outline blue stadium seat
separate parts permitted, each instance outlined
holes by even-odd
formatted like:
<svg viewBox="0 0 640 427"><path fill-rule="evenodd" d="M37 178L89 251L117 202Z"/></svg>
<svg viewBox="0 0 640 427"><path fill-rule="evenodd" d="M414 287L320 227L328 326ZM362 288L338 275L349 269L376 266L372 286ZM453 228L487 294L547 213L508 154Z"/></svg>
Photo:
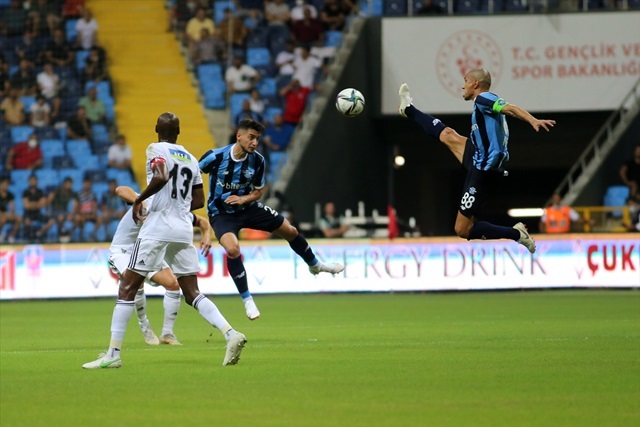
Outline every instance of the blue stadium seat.
<svg viewBox="0 0 640 427"><path fill-rule="evenodd" d="M640 9L640 0L628 0L628 8L631 9Z"/></svg>
<svg viewBox="0 0 640 427"><path fill-rule="evenodd" d="M384 0L383 4L383 8L384 16L407 16L407 2L404 0Z"/></svg>
<svg viewBox="0 0 640 427"><path fill-rule="evenodd" d="M10 7L11 0L0 0L0 8Z"/></svg>
<svg viewBox="0 0 640 427"><path fill-rule="evenodd" d="M94 181L94 186L100 183L105 183L109 180L107 180L107 175L105 169L100 168L102 169L91 169L85 170L84 175L84 177L90 179L93 183Z"/></svg>
<svg viewBox="0 0 640 427"><path fill-rule="evenodd" d="M31 106L36 102L36 100L35 96L22 96L20 98L24 105L24 112L29 113L30 111Z"/></svg>
<svg viewBox="0 0 640 427"><path fill-rule="evenodd" d="M276 95L277 91L276 78L270 77L266 77L259 80L256 86L258 90L262 96L271 96Z"/></svg>
<svg viewBox="0 0 640 427"><path fill-rule="evenodd" d="M71 43L72 44L74 44L77 38L77 34L76 25L78 20L76 19L71 19L65 22L65 29L67 41Z"/></svg>
<svg viewBox="0 0 640 427"><path fill-rule="evenodd" d="M62 169L58 170L59 181L62 182L65 178L70 177L73 181L72 187L74 191L81 191L83 182L84 174L83 170L76 169L72 169L66 168L68 169Z"/></svg>
<svg viewBox="0 0 640 427"><path fill-rule="evenodd" d="M253 31L247 36L246 41L247 48L255 48L259 47L263 48L267 48L269 44L269 38L266 29L257 28Z"/></svg>
<svg viewBox="0 0 640 427"><path fill-rule="evenodd" d="M336 47L340 45L342 41L343 35L342 31L327 31L325 34L325 46L327 46Z"/></svg>
<svg viewBox="0 0 640 427"><path fill-rule="evenodd" d="M213 79L223 79L222 68L221 64L202 64L197 66L197 76L200 81L204 80Z"/></svg>
<svg viewBox="0 0 640 427"><path fill-rule="evenodd" d="M607 187L604 197L604 206L609 207L613 207L626 206L627 202L630 192L628 187L621 185ZM616 211L612 213L612 216L617 217L622 217L622 211Z"/></svg>
<svg viewBox="0 0 640 427"><path fill-rule="evenodd" d="M236 8L234 1L214 1L214 20L216 24L220 22L224 17L224 10L228 8L235 14Z"/></svg>
<svg viewBox="0 0 640 427"><path fill-rule="evenodd" d="M38 178L39 185L41 188L49 186L59 186L59 178L58 174L56 170L47 168L43 168L35 171L35 174Z"/></svg>
<svg viewBox="0 0 640 427"><path fill-rule="evenodd" d="M90 169L96 169L99 165L99 160L98 156L89 152L79 152L74 154L74 160L78 168L82 170L83 172Z"/></svg>
<svg viewBox="0 0 640 427"><path fill-rule="evenodd" d="M89 55L89 51L87 50L79 50L77 51L76 52L76 69L79 71L83 71L85 67L85 63L86 59Z"/></svg>
<svg viewBox="0 0 640 427"><path fill-rule="evenodd" d="M528 4L527 6L526 0L506 0L504 8L505 11L510 12L527 12L528 10Z"/></svg>
<svg viewBox="0 0 640 427"><path fill-rule="evenodd" d="M92 132L92 136L94 141L99 144L108 143L109 141L109 133L106 126L101 124L94 124L91 126Z"/></svg>
<svg viewBox="0 0 640 427"><path fill-rule="evenodd" d="M455 5L455 9L457 13L470 14L479 12L480 8L480 0L458 0Z"/></svg>
<svg viewBox="0 0 640 427"><path fill-rule="evenodd" d="M78 140L68 140L66 143L66 148L68 153L75 158L79 156L84 156L93 154L92 153L91 147L88 140L80 139ZM76 166L80 166L79 164Z"/></svg>
<svg viewBox="0 0 640 427"><path fill-rule="evenodd" d="M269 65L271 62L271 54L267 48L247 48L247 58L246 60L247 64L253 67L258 66L265 65Z"/></svg>
<svg viewBox="0 0 640 427"><path fill-rule="evenodd" d="M34 128L30 126L15 126L11 128L11 138L14 144L17 143L27 141L32 133L34 133Z"/></svg>
<svg viewBox="0 0 640 427"><path fill-rule="evenodd" d="M242 109L242 104L245 99L249 99L250 95L246 94L237 93L232 95L230 101L231 117L232 123L235 117Z"/></svg>
<svg viewBox="0 0 640 427"><path fill-rule="evenodd" d="M109 185L106 181L98 182L94 181L93 186L93 190L97 197L98 201L98 203L101 203L103 198L105 194L107 194L109 189Z"/></svg>
<svg viewBox="0 0 640 427"><path fill-rule="evenodd" d="M226 85L224 81L220 80L216 80L207 82L205 87L203 87L204 103L206 108L217 109L221 109L226 107L226 101L225 97L226 89Z"/></svg>
<svg viewBox="0 0 640 427"><path fill-rule="evenodd" d="M49 126L45 127L40 127L35 129L36 134L41 141L49 139L59 139L60 135L58 131L58 130L53 127Z"/></svg>
<svg viewBox="0 0 640 427"><path fill-rule="evenodd" d="M65 150L63 141L59 140L41 140L40 146L43 156L43 161L44 167L54 168L53 162L56 157L65 155Z"/></svg>
<svg viewBox="0 0 640 427"><path fill-rule="evenodd" d="M114 106L115 104L114 100L111 97L107 99L102 99L105 105L106 110L105 117L106 121L109 123L113 123L115 120L115 110Z"/></svg>
<svg viewBox="0 0 640 427"><path fill-rule="evenodd" d="M273 122L274 116L277 114L282 115L283 110L282 109L282 108L273 107L269 107L265 109L264 118L267 121Z"/></svg>
<svg viewBox="0 0 640 427"><path fill-rule="evenodd" d="M52 168L59 170L66 169L70 169L75 168L75 163L73 157L65 154L66 155L57 156L53 157L52 162Z"/></svg>
<svg viewBox="0 0 640 427"><path fill-rule="evenodd" d="M383 16L383 0L371 0L371 6L368 0L361 0L360 5L360 11L366 16Z"/></svg>
<svg viewBox="0 0 640 427"><path fill-rule="evenodd" d="M90 88L95 87L97 92L97 97L104 102L106 98L107 99L112 99L111 84L107 81L102 81L97 83L90 81L85 84L85 94Z"/></svg>

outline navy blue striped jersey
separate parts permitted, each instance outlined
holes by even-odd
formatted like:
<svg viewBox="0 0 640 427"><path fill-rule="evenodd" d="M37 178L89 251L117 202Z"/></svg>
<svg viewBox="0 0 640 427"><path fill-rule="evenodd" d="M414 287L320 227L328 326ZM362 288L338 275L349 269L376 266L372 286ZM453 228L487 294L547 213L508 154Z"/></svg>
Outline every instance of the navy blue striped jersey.
<svg viewBox="0 0 640 427"><path fill-rule="evenodd" d="M495 94L490 92L484 92L475 97L472 119L471 140L475 148L473 159L473 163L476 168L480 170L498 170L502 168L503 163L509 159L508 144L509 132L505 116L500 112L508 103Z"/></svg>
<svg viewBox="0 0 640 427"><path fill-rule="evenodd" d="M210 192L207 206L209 217L213 217L221 213L232 213L241 211L257 202L246 205L230 205L224 202L231 195L243 196L248 194L255 188L262 188L265 184L265 159L259 152L248 153L242 160L234 158L232 151L235 144L221 148L209 150L200 158L199 165L201 172L209 174Z"/></svg>

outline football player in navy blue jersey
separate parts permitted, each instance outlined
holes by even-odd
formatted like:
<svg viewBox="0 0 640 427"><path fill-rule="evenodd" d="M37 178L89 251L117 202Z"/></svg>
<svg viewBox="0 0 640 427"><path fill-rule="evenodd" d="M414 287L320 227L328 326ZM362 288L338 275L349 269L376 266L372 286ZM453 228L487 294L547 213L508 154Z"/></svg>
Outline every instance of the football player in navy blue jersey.
<svg viewBox="0 0 640 427"><path fill-rule="evenodd" d="M511 239L525 246L531 253L535 253L535 243L522 223L518 223L512 227L499 226L477 219L489 196L489 192L506 173L503 168L505 162L509 159L508 146L509 133L505 115L515 117L529 123L537 133L541 128L548 131L555 125L555 121L537 119L524 109L507 102L490 91L491 83L491 75L486 69L471 69L464 77L464 83L462 87L464 100L474 101L471 132L469 138L462 136L436 118L415 108L407 84L403 83L399 88L400 104L399 111L402 116L409 118L421 126L426 133L445 144L467 171L466 177L455 225L455 231L457 235L468 240L475 239Z"/></svg>
<svg viewBox="0 0 640 427"><path fill-rule="evenodd" d="M254 320L261 316L249 290L245 267L242 262L238 237L238 233L243 227L269 232L288 241L292 249L308 264L310 272L315 275L324 272L335 274L343 271L344 267L338 263L323 263L316 258L308 243L286 219L276 211L258 201L262 197L265 184L265 159L256 149L265 127L260 123L251 119L245 119L240 122L236 136L236 143L217 149L210 150L202 156L199 162L201 172L209 174L210 191L207 209L210 222L219 241L227 255L227 267L243 300L248 318Z"/></svg>

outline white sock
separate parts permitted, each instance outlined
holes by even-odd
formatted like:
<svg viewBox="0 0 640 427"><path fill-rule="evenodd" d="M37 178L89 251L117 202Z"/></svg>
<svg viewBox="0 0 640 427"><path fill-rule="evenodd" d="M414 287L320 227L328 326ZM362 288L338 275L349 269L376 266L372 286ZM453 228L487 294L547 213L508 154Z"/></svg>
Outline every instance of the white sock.
<svg viewBox="0 0 640 427"><path fill-rule="evenodd" d="M110 357L114 357L119 356L126 330L126 327L134 311L134 302L132 301L117 300L117 302L113 312L111 327L111 339L107 355Z"/></svg>
<svg viewBox="0 0 640 427"><path fill-rule="evenodd" d="M225 334L232 329L230 325L213 302L207 298L204 294L201 294L195 298L192 304L193 306L205 320Z"/></svg>
<svg viewBox="0 0 640 427"><path fill-rule="evenodd" d="M139 324L142 329L147 329L150 325L148 319L146 315L146 296L143 289L139 289L136 294L134 300L136 312L138 319Z"/></svg>
<svg viewBox="0 0 640 427"><path fill-rule="evenodd" d="M163 301L164 311L164 321L162 331L162 335L173 334L173 329L180 306L181 302L181 296L180 291L170 291L166 290Z"/></svg>

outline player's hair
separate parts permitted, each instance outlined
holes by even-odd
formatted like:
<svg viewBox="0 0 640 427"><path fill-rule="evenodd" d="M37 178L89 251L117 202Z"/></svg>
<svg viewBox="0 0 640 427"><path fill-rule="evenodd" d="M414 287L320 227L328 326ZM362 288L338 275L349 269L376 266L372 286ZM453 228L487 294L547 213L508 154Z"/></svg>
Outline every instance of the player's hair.
<svg viewBox="0 0 640 427"><path fill-rule="evenodd" d="M240 130L246 130L251 129L261 134L264 132L265 128L263 124L259 122L249 118L248 118L241 120L238 126L239 131Z"/></svg>

